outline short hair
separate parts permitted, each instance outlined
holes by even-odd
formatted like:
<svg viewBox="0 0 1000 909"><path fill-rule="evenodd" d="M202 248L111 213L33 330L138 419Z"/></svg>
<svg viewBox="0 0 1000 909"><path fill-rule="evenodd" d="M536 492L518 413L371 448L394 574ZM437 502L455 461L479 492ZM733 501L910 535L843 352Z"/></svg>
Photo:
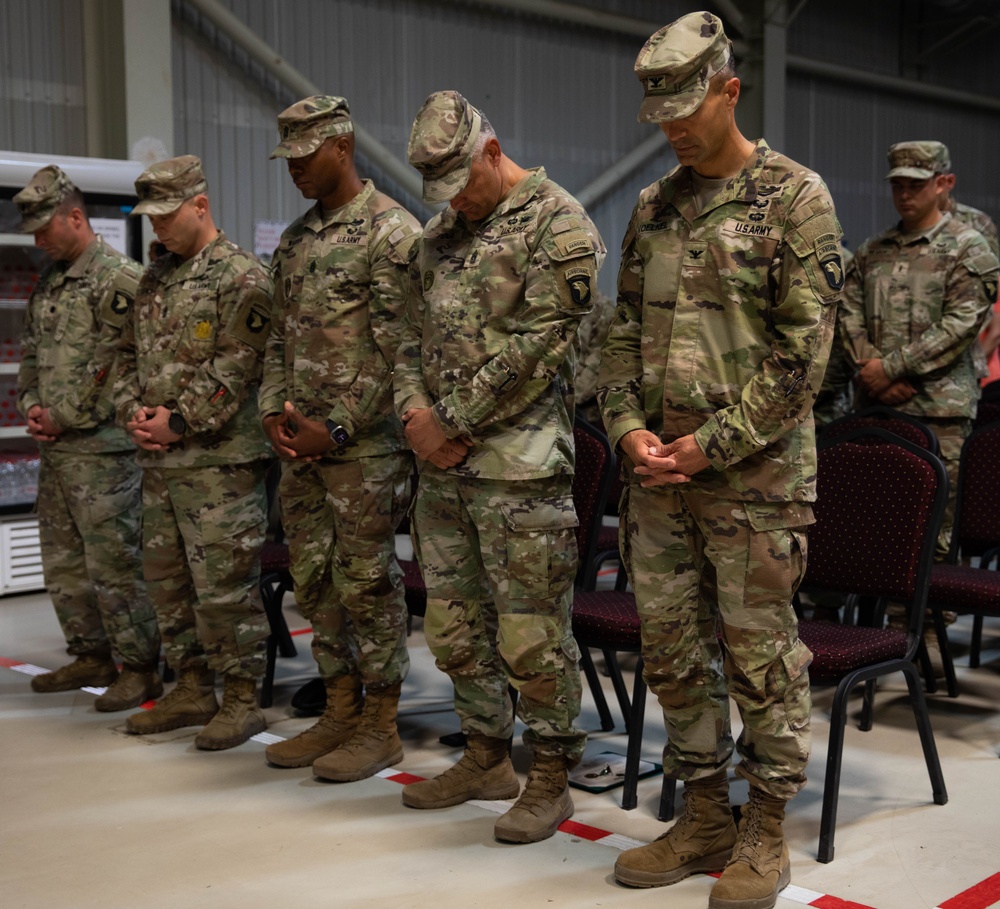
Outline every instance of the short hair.
<svg viewBox="0 0 1000 909"><path fill-rule="evenodd" d="M68 190L54 211L53 215L59 215L66 217L75 208L80 210L85 220L89 223L89 218L83 193L77 187L73 186L72 189Z"/></svg>
<svg viewBox="0 0 1000 909"><path fill-rule="evenodd" d="M711 77L709 82L711 90L715 93L722 91L724 84L736 76L735 62L731 54L729 60L717 73Z"/></svg>
<svg viewBox="0 0 1000 909"><path fill-rule="evenodd" d="M481 160L486 145L489 140L498 138L492 126L485 116L481 114L481 120L480 131L472 151L472 160L475 161Z"/></svg>

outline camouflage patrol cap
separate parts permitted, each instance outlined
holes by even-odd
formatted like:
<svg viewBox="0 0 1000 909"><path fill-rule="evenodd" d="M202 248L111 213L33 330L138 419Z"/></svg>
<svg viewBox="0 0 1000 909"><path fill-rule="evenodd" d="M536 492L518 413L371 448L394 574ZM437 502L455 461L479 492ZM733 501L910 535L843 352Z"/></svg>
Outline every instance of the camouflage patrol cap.
<svg viewBox="0 0 1000 909"><path fill-rule="evenodd" d="M887 155L890 170L885 179L904 177L923 180L942 173L950 173L951 168L950 157L947 147L941 142L929 140L896 143L889 148Z"/></svg>
<svg viewBox="0 0 1000 909"><path fill-rule="evenodd" d="M407 149L409 161L423 176L423 200L430 203L444 202L454 198L466 185L470 176L472 155L482 124L482 114L456 91L440 91L429 95L415 117Z"/></svg>
<svg viewBox="0 0 1000 909"><path fill-rule="evenodd" d="M721 19L707 12L697 12L683 16L656 32L647 40L636 58L634 69L644 89L644 98L637 118L639 122L665 122L688 117L700 106L706 95L710 78L723 69L732 58L732 44L725 35Z"/></svg>
<svg viewBox="0 0 1000 909"><path fill-rule="evenodd" d="M135 181L136 192L140 201L132 211L131 215L163 215L171 213L187 200L199 194L207 192L207 184L200 159L193 155L184 155L159 162L146 169Z"/></svg>
<svg viewBox="0 0 1000 909"><path fill-rule="evenodd" d="M33 233L45 227L50 221L63 200L77 189L64 172L56 165L49 165L37 171L27 185L12 198L22 217L20 230L25 233Z"/></svg>
<svg viewBox="0 0 1000 909"><path fill-rule="evenodd" d="M354 129L347 101L343 97L323 95L312 95L293 104L278 115L278 127L281 141L269 157L295 158L307 156L317 151L327 137L352 133Z"/></svg>

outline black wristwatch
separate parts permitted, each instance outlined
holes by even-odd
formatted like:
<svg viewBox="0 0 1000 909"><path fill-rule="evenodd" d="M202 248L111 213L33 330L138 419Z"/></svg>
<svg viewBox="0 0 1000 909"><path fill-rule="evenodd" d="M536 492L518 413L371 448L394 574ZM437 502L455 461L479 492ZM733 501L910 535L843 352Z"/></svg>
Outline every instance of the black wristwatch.
<svg viewBox="0 0 1000 909"><path fill-rule="evenodd" d="M344 445L349 439L349 434L345 428L331 420L326 420L325 425L329 431L331 440L338 446Z"/></svg>
<svg viewBox="0 0 1000 909"><path fill-rule="evenodd" d="M188 427L185 419L179 412L171 412L168 421L168 427L170 431L177 435L184 435Z"/></svg>

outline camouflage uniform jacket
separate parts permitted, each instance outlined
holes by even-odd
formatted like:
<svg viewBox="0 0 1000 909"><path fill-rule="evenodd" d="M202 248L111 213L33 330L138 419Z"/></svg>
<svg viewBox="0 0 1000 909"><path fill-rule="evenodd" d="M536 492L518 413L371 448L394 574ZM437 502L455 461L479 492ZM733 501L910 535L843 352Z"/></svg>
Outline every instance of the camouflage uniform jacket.
<svg viewBox="0 0 1000 909"><path fill-rule="evenodd" d="M997 259L980 233L946 214L932 228L906 235L896 226L863 242L856 252L848 273L841 313L841 333L851 359L881 358L887 376L893 380L904 377L917 388L917 394L897 409L921 417L975 417L978 385L972 347L997 294Z"/></svg>
<svg viewBox="0 0 1000 909"><path fill-rule="evenodd" d="M395 407L400 416L409 408L431 406L447 437L470 436L474 444L465 461L452 471L466 476L505 480L518 480L572 473L574 462L572 434L574 373L576 365L575 335L582 315L590 310L604 245L597 230L579 203L538 169L530 170L485 220L472 225L450 207L430 220L424 231L411 270L411 288L395 374Z"/></svg>
<svg viewBox="0 0 1000 909"><path fill-rule="evenodd" d="M43 443L52 450L86 452L127 451L134 446L125 432L115 424L112 394L114 360L120 332L134 299L141 270L139 264L109 248L99 235L74 262L55 262L44 271L28 303L23 341L23 353L18 375L18 408L24 416L34 404L49 408L52 419L64 430L54 442Z"/></svg>
<svg viewBox="0 0 1000 909"><path fill-rule="evenodd" d="M268 272L255 257L237 247L221 233L187 262L170 253L152 263L143 274L132 310L124 326L118 359L115 398L118 422L124 425L142 405L165 406L181 414L189 426L184 437L164 452L139 451L140 464L166 468L204 466L253 461L271 455L258 417L257 394L263 352L269 328L272 286Z"/></svg>
<svg viewBox="0 0 1000 909"><path fill-rule="evenodd" d="M742 170L698 213L689 168L681 166L642 192L624 237L617 314L603 350L599 400L612 445L633 429L646 429L668 442L691 433L712 465L692 478L691 488L747 501L806 502L815 500L815 437L810 413L826 367L843 276L841 264L841 232L828 191L818 175L772 150L761 139Z"/></svg>
<svg viewBox="0 0 1000 909"><path fill-rule="evenodd" d="M275 291L271 334L268 339L259 404L261 417L283 411L285 399L293 402L298 410L313 420L331 420L347 429L350 439L344 448L329 454L337 458L354 458L382 454L406 447L401 425L392 408L392 377L408 284L408 263L421 229L418 220L366 180L364 188L351 202L332 213L324 213L318 203L284 232L274 260Z"/></svg>
<svg viewBox="0 0 1000 909"><path fill-rule="evenodd" d="M994 255L1000 257L1000 238L996 224L989 215L973 207L958 202L950 198L949 210L953 217L958 221L977 230L987 241Z"/></svg>

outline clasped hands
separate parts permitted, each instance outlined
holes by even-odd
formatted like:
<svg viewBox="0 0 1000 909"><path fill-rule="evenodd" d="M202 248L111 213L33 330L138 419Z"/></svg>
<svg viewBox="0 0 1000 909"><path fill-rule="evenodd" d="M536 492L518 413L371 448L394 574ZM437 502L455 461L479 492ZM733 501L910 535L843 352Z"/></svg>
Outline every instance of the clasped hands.
<svg viewBox="0 0 1000 909"><path fill-rule="evenodd" d="M137 446L148 451L162 451L168 449L170 445L180 440L182 436L169 429L169 421L172 411L164 405L142 406L136 410L132 420L126 422L126 429Z"/></svg>
<svg viewBox="0 0 1000 909"><path fill-rule="evenodd" d="M409 408L403 415L406 437L412 449L418 458L428 461L438 468L445 469L456 466L462 462L472 447L472 440L465 436L448 439L433 415L432 408Z"/></svg>
<svg viewBox="0 0 1000 909"><path fill-rule="evenodd" d="M880 403L895 407L906 402L916 395L917 389L906 379L892 380L886 375L882 359L867 359L857 361L860 368L857 378L864 390L872 397L876 398Z"/></svg>
<svg viewBox="0 0 1000 909"><path fill-rule="evenodd" d="M687 435L665 444L655 434L644 429L630 431L620 439L619 446L632 463L636 474L644 477L639 484L643 487L652 487L688 483L693 475L711 465L692 435Z"/></svg>
<svg viewBox="0 0 1000 909"><path fill-rule="evenodd" d="M56 440L63 430L52 420L49 408L37 404L30 407L26 415L28 434L38 442L51 442Z"/></svg>

